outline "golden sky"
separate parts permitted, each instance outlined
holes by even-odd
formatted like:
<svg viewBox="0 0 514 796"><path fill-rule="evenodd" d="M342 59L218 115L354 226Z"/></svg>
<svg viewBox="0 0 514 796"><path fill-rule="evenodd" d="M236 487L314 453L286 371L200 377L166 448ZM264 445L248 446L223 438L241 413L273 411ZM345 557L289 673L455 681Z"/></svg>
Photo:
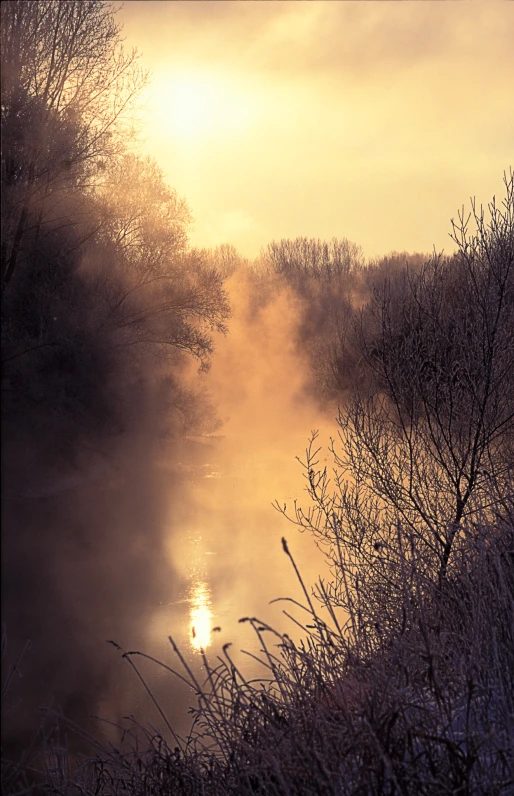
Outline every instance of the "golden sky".
<svg viewBox="0 0 514 796"><path fill-rule="evenodd" d="M245 256L253 257L271 240L286 237L346 237L362 245L368 257L396 250L422 251L451 250L450 219L473 194L483 203L502 191L502 172L514 163L514 2L347 2L256 0L219 2L215 0L130 0L119 13L128 47L136 46L142 53L142 65L152 71L152 83L147 91L148 109L142 135L144 150L155 156L171 185L188 200L195 220L190 242L203 247L232 242Z"/></svg>

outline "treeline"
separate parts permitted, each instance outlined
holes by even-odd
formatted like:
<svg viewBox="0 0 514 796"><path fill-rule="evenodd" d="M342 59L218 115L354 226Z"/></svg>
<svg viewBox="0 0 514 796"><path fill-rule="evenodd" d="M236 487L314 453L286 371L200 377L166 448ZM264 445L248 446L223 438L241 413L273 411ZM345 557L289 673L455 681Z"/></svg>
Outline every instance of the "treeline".
<svg viewBox="0 0 514 796"><path fill-rule="evenodd" d="M378 275L421 265L421 255L391 255L378 262L366 263L360 247L344 238L328 242L301 238L270 243L255 263L249 263L229 243L210 251L194 249L188 244L189 207L166 183L156 162L138 155L134 145L138 115L138 99L147 79L134 52L126 53L111 5L101 0L31 3L12 0L2 5L1 229L2 329L1 389L6 443L12 440L18 455L24 444L42 460L72 459L82 439L93 445L151 418L156 439L175 433L210 431L217 426L216 412L200 389L193 391L180 378L185 365L192 356L205 370L213 352L213 331L226 331L230 308L224 282L237 270L245 272L256 306L272 300L280 283L295 291L304 308L297 341L311 361L310 396L322 402L339 400L355 377L344 342L353 308L369 298Z"/></svg>
<svg viewBox="0 0 514 796"><path fill-rule="evenodd" d="M356 326L361 308L368 303L379 285L398 283L408 275L418 274L431 257L420 253L392 252L385 256L366 260L361 247L345 238L334 238L329 241L299 237L272 242L262 250L258 258L250 263L240 258L238 262L234 251L232 273L239 268L246 274L246 288L251 297L250 304L256 311L275 299L280 291L286 289L296 298L299 311L294 343L308 365L306 399L316 402L321 410L332 412L339 402L345 401L348 394L361 377L360 357L355 346Z"/></svg>
<svg viewBox="0 0 514 796"><path fill-rule="evenodd" d="M31 3L12 0L2 6L2 144L1 167L2 193L2 395L6 437L33 439L54 458L73 450L79 439L119 432L144 417L153 416L157 437L176 431L203 431L215 428L215 409L181 383L181 372L190 356L206 369L213 349L213 331L226 331L230 308L224 283L236 270L244 271L256 306L273 299L278 285L287 285L299 298L303 310L296 341L311 363L311 396L322 402L339 402L360 379L355 310L367 304L377 290L389 290L389 301L402 308L409 280L422 273L429 258L420 254L394 253L367 263L359 246L342 237L326 241L304 238L271 242L255 263L249 263L229 244L207 251L190 248L187 234L191 216L186 201L167 185L157 164L133 151L138 97L148 78L139 67L137 52L126 53L111 5L101 0ZM458 260L439 257L437 279L448 279ZM362 327L373 323L368 310L359 321Z"/></svg>

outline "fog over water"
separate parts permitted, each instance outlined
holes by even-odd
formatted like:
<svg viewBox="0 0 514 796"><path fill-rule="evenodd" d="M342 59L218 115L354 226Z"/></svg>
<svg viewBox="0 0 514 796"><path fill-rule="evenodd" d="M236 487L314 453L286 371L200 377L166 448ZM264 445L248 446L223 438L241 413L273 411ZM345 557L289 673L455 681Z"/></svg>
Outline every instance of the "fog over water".
<svg viewBox="0 0 514 796"><path fill-rule="evenodd" d="M402 3L180 2L148 0L2 0L0 19L1 100L0 205L1 364L2 791L11 796L156 794L201 796L396 792L503 792L513 781L513 593L514 351L514 177L511 161L514 104L504 101L513 80L514 4Z"/></svg>
<svg viewBox="0 0 514 796"><path fill-rule="evenodd" d="M171 634L194 670L201 672L201 645L210 657L220 654L223 643L232 642L231 654L241 661L240 648L256 651L256 642L248 626L237 621L244 616L257 616L294 636L299 633L282 614L283 604L268 605L276 597L302 598L291 563L282 551L281 538L286 535L306 582L312 583L323 570L323 558L311 539L302 535L271 506L274 501L291 506L295 498L302 500L305 483L297 456L303 454L312 428L321 428L323 439L328 440L335 408L324 412L309 397L309 369L299 341L303 308L285 286L262 298L261 307L251 301L244 277L234 275L228 285L232 306L228 335L218 335L211 370L203 377L223 424L210 436L190 435L177 439L155 454L143 431L117 439L109 451L91 452L67 472L48 472L43 462L31 461L29 479L20 468L5 486L4 520L20 532L4 540L4 551L11 565L4 573L5 612L9 658L13 661L27 638L31 641L12 691L23 699L13 725L22 734L34 728L34 708L50 706L91 730L96 725L87 718L95 714L117 722L127 714L159 726L160 719L133 672L107 640L113 640L126 650L142 650L176 668L178 663L167 637ZM137 659L161 706L180 732L187 731L192 694L156 665ZM263 675L254 659L246 657L243 670L250 676ZM191 367L191 380L199 378Z"/></svg>
<svg viewBox="0 0 514 796"><path fill-rule="evenodd" d="M300 588L290 562L282 551L281 538L286 535L307 582L313 582L324 570L325 562L311 539L298 533L272 506L273 501L289 504L301 497L305 486L302 469L295 457L303 453L312 429L321 427L327 442L331 425L330 416L308 399L309 368L297 340L303 315L297 298L284 286L260 307L252 305L244 276L236 275L229 285L233 313L228 336L219 337L207 384L224 422L218 433L208 437L190 437L183 440L175 475L181 485L171 493L165 527L166 559L176 582L181 584L178 599L164 600L151 617L146 648L156 649L169 662L173 657L167 637L171 633L192 665L199 665L199 650L203 644L210 658L220 654L223 643L233 642L232 656L241 661L248 676L265 676L254 660L239 655L240 647L255 651L256 641L248 626L237 621L243 616L256 616L293 636L299 633L282 614L283 604L268 605L274 598L290 596L301 600Z"/></svg>

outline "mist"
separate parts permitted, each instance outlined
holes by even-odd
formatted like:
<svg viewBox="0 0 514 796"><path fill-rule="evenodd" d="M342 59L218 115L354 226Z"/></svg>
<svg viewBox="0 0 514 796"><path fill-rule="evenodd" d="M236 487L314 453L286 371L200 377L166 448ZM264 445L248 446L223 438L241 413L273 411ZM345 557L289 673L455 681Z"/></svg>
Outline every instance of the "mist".
<svg viewBox="0 0 514 796"><path fill-rule="evenodd" d="M507 753L512 737L512 477L513 467L514 181L505 161L512 110L503 100L511 66L510 11L478 9L465 21L457 7L360 7L356 4L132 3L120 10L102 0L7 0L2 5L1 297L2 491L2 784L11 796L48 789L63 796L76 786L83 794L156 793L208 795L412 792L493 792L495 780L512 783ZM485 202L468 211L455 209L475 188ZM472 19L492 33L477 44ZM183 38L170 53L170 31Z"/></svg>
<svg viewBox="0 0 514 796"><path fill-rule="evenodd" d="M142 721L161 721L133 672L107 641L112 640L125 649L138 649L171 664L174 658L167 636L172 635L193 667L202 667L199 652L193 645L191 609L195 584L205 583L211 628L222 628L207 637L213 657L225 643L233 642L237 660L240 647L255 648L255 641L238 619L255 615L285 628L280 605L268 606L275 597L300 597L299 585L281 546L281 537L287 535L307 583L324 573L324 560L309 537L297 534L271 504L291 504L304 490L305 478L296 456L302 456L312 429L322 429L326 442L334 426L335 406L317 399L312 365L305 342L313 319L305 300L278 275L259 276L243 267L225 282L232 312L226 333L217 333L210 369L202 375L193 361L179 367L184 391L204 402L208 417L213 405L218 415L211 434L176 432L156 440L155 403L146 408L140 394L123 393L123 415L133 422L122 432L95 433L94 445L80 435L72 464L34 449L37 439L23 445L10 429L5 435L4 528L12 530L4 535L3 563L4 615L7 637L6 669L11 666L28 639L31 643L18 668L9 699L22 699L7 728L7 742L25 748L41 717L39 708L50 708L89 730L111 735L109 728L90 717L122 723L122 717L134 714ZM146 676L165 711L183 733L188 727L187 711L193 696L154 667L146 667ZM111 384L123 383L124 373L111 373ZM258 674L258 666L245 662L249 673ZM145 379L150 384L153 376L149 360ZM160 380L167 367L157 367Z"/></svg>
<svg viewBox="0 0 514 796"><path fill-rule="evenodd" d="M46 711L49 723L61 714L71 750L86 750L89 744L66 723L71 721L95 738L116 739L129 716L166 734L162 716L119 650L137 650L181 670L168 638L172 636L189 666L202 677L202 647L212 661L231 643L231 655L248 677L261 678L266 672L246 652L258 654L256 635L239 619L255 616L296 640L302 637L301 629L282 613L292 607L276 598L303 599L302 588L280 542L286 537L305 584L331 578L324 547L289 523L273 504L290 509L306 500L305 451L313 431L319 431L320 466L330 468L329 442L337 433L336 414L360 379L360 365L355 353L356 320L380 275L421 267L423 255L393 254L364 268L360 248L347 242L341 248L351 255L342 273L327 277L312 270L324 245L318 241L271 245L253 265L234 254L223 280L224 299L231 310L224 328L214 332L208 368L190 356L162 358L145 346L138 356L135 381L133 355L109 349L108 398L112 421L90 429L67 415L57 421L52 401L36 411L54 419L49 427L32 422L29 434L23 427L24 405L11 408L4 434L4 491L3 594L7 649L4 667L10 670L27 641L31 641L16 669L6 702L17 705L4 729L6 749L15 753L28 747ZM148 687L177 733L187 736L195 694L157 664L139 660ZM97 255L80 263L83 296L99 294ZM209 274L210 262L220 264L220 253L204 251L190 255ZM311 252L312 261L283 259L289 249ZM55 428L68 436L65 450L55 441Z"/></svg>

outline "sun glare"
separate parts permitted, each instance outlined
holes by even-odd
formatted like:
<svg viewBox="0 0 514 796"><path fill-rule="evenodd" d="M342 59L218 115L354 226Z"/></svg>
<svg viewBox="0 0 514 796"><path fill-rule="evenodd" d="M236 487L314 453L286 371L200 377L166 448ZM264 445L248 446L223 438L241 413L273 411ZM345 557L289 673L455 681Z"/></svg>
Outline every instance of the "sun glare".
<svg viewBox="0 0 514 796"><path fill-rule="evenodd" d="M191 71L174 73L156 79L153 86L153 101L155 121L167 135L185 142L195 142L215 136L232 134L242 130L248 125L251 115L250 97L228 76Z"/></svg>

